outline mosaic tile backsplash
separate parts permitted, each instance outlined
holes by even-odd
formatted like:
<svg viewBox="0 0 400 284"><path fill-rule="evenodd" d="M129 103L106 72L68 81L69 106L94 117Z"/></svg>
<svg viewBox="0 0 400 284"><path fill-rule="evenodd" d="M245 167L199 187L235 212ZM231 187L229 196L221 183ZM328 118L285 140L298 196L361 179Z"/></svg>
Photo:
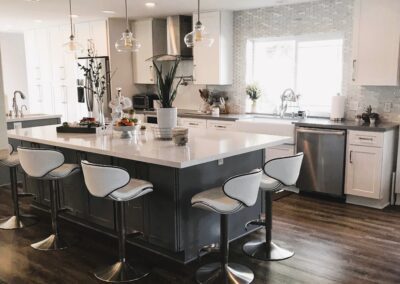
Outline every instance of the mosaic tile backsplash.
<svg viewBox="0 0 400 284"><path fill-rule="evenodd" d="M400 87L364 87L354 86L351 81L352 65L352 42L353 10L354 0L320 0L307 3L240 11L234 12L234 82L232 86L219 88L229 92L230 111L236 113L244 113L246 104L245 86L246 66L246 43L247 39L306 35L330 33L342 33L344 38L343 53L344 66L343 73L343 84L342 93L347 96L346 111L346 117L351 120L368 105L372 105L374 112L379 112L383 120L390 121L400 121ZM384 113L384 105L387 101L392 103L391 113Z"/></svg>

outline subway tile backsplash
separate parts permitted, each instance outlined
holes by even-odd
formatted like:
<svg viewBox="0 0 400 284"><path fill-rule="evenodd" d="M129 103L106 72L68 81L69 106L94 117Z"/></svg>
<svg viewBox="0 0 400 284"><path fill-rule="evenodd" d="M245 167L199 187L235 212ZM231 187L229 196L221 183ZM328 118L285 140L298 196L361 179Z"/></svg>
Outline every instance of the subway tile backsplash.
<svg viewBox="0 0 400 284"><path fill-rule="evenodd" d="M320 0L307 3L240 11L234 12L234 82L232 86L219 88L226 90L230 95L229 103L231 112L238 113L244 113L246 104L245 86L246 66L246 40L254 38L278 37L332 33L342 33L344 37L344 50L343 56L344 64L342 93L347 96L346 115L347 119L353 119L356 113L361 113L368 104L372 105L374 111L379 113L385 121L400 121L400 87L364 87L354 86L351 81L352 65L352 40L353 10L354 0ZM392 108L390 113L383 113L385 102L392 102Z"/></svg>

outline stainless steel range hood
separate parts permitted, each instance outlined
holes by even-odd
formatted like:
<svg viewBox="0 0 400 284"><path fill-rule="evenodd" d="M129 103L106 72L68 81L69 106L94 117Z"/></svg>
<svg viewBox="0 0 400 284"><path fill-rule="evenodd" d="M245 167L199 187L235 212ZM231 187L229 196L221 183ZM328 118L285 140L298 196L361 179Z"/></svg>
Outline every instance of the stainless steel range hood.
<svg viewBox="0 0 400 284"><path fill-rule="evenodd" d="M169 55L180 56L182 60L189 59L193 58L192 48L188 48L184 42L184 36L192 31L192 16L184 16L178 15L180 16L173 16L167 17L167 54Z"/></svg>

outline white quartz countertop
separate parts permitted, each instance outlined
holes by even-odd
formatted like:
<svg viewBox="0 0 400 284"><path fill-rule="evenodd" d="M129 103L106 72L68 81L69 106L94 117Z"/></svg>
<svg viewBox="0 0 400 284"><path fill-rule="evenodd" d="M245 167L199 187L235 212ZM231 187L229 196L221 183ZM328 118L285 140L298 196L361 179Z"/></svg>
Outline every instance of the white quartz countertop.
<svg viewBox="0 0 400 284"><path fill-rule="evenodd" d="M8 137L15 139L82 151L149 163L178 168L184 168L250 152L262 149L271 146L279 145L291 141L290 137L238 132L232 132L208 129L189 129L189 143L185 146L177 146L171 141L161 141L154 138L151 129L148 128L145 135L136 135L130 139L120 139L120 133L115 131L112 135L90 134L69 134L56 132L56 126L45 126L41 127L16 129L8 131Z"/></svg>
<svg viewBox="0 0 400 284"><path fill-rule="evenodd" d="M61 118L61 115L40 114L27 114L22 117L14 118L16 117L8 117L6 118L6 122L15 122L30 121L47 119L60 118Z"/></svg>

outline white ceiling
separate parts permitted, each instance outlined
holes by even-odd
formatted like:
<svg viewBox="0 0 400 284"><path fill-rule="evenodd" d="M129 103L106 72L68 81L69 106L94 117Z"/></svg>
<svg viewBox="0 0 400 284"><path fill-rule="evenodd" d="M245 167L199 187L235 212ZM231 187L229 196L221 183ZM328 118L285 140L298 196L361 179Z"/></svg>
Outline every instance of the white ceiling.
<svg viewBox="0 0 400 284"><path fill-rule="evenodd" d="M0 0L0 32L18 32L29 29L59 25L68 23L68 0ZM128 0L129 18L136 18L184 14L188 14L196 10L197 0ZM82 22L113 17L124 17L124 0L72 0L72 5L73 13L79 16L73 20L76 22ZM202 0L201 5L203 10L241 10L279 5L294 4L304 2L310 2L316 0ZM145 2L153 2L157 5L153 8L146 8ZM108 10L117 12L112 15L107 15L101 11Z"/></svg>

